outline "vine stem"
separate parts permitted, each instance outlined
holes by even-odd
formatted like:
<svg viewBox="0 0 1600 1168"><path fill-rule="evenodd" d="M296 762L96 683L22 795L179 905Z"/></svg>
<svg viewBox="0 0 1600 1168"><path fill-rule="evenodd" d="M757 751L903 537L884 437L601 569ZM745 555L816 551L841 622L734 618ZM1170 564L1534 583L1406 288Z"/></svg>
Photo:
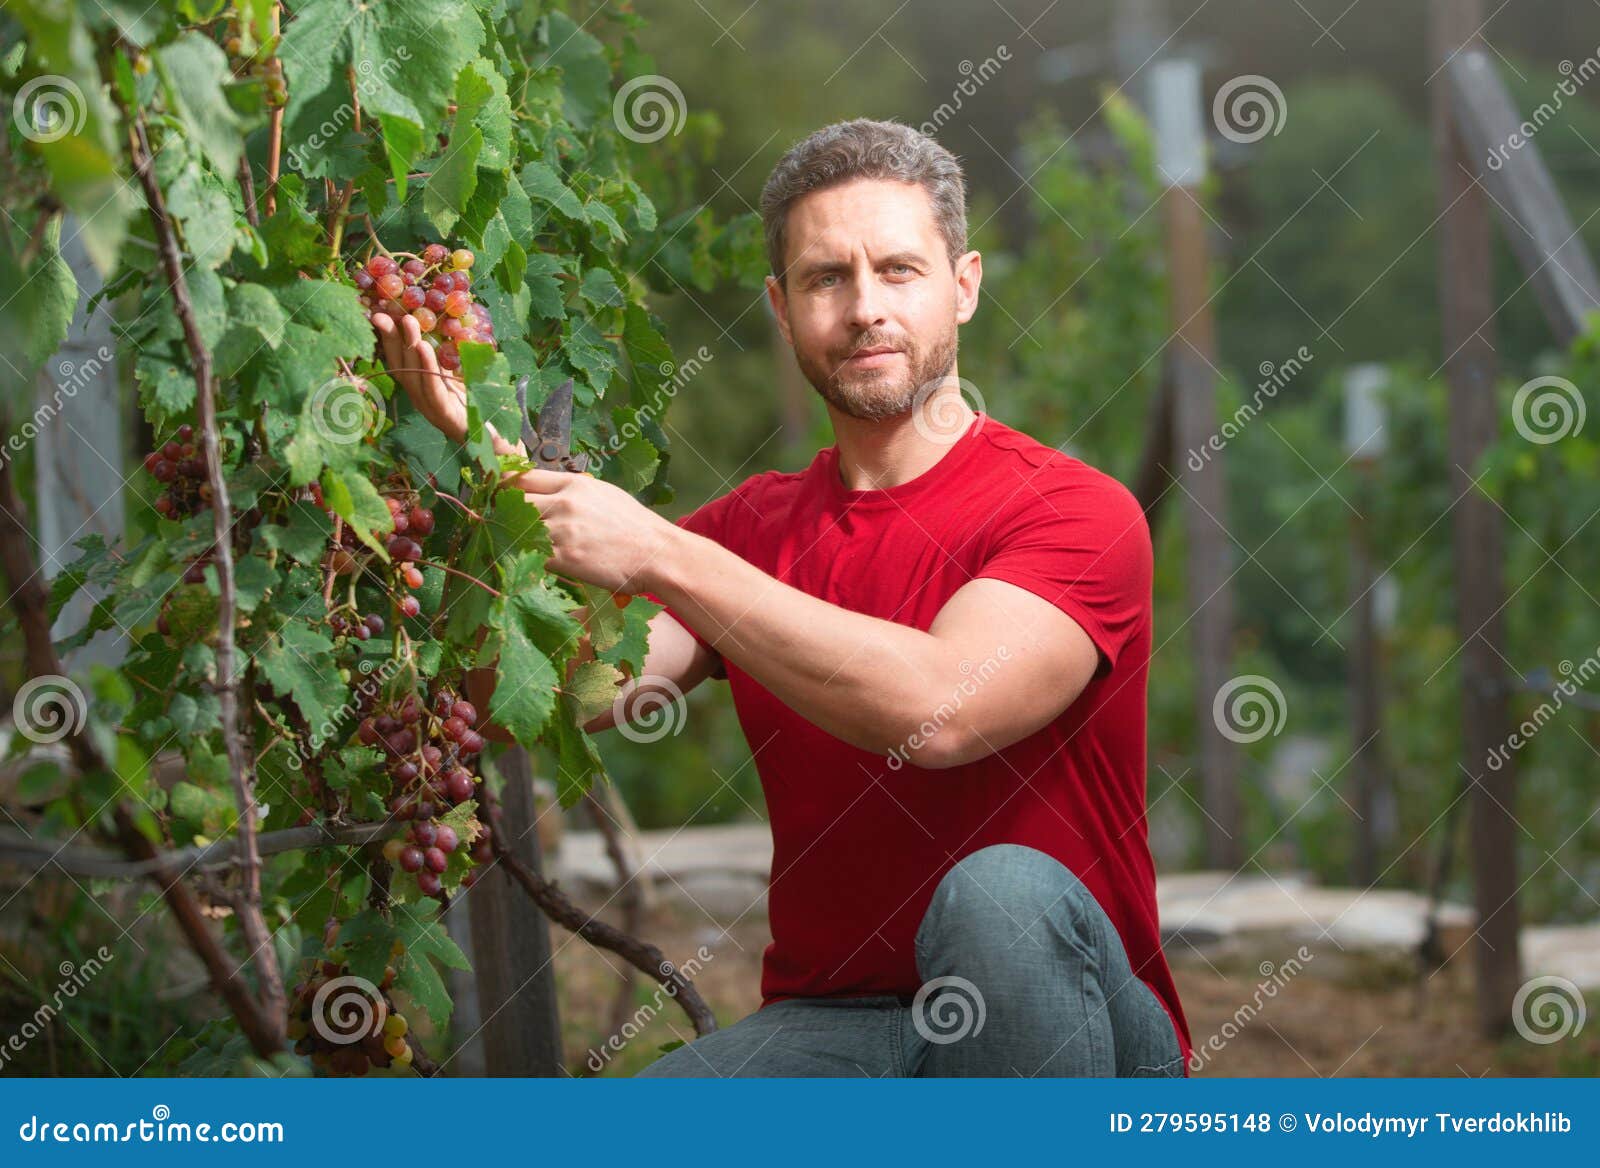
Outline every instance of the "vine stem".
<svg viewBox="0 0 1600 1168"><path fill-rule="evenodd" d="M182 259L160 187L153 173L147 129L142 111L135 114L132 127L132 161L145 196L167 281L194 368L198 417L204 446L207 477L212 493L214 560L219 582L217 668L221 728L233 783L243 861L240 873L241 892L237 909L240 926L257 972L261 1004L280 1048L287 1014L287 1000L273 942L261 909L260 858L256 849L257 821L254 766L239 732L235 640L236 599L232 547L232 512L221 456L212 357L199 332L182 267Z"/></svg>
<svg viewBox="0 0 1600 1168"><path fill-rule="evenodd" d="M466 515L475 521L484 522L484 516L452 494L441 489L434 484L433 489L437 495L450 501L463 511Z"/></svg>
<svg viewBox="0 0 1600 1168"><path fill-rule="evenodd" d="M238 173L238 179L247 220L252 227L259 227L260 222L259 210L257 206L253 177L247 153L241 152Z"/></svg>
<svg viewBox="0 0 1600 1168"><path fill-rule="evenodd" d="M694 985L664 955L659 948L586 913L566 896L557 886L529 868L507 847L499 824L498 804L485 783L480 789L490 825L489 842L495 859L548 917L597 947L607 949L662 985L679 1003L693 1024L698 1036L717 1030L715 1016Z"/></svg>
<svg viewBox="0 0 1600 1168"><path fill-rule="evenodd" d="M131 863L139 867L138 875L154 880L189 945L206 968L213 986L228 1005L257 1054L268 1059L283 1050L283 1017L270 1014L250 991L236 964L212 933L193 893L180 879L186 869L160 853L155 844L144 835L125 806L119 803L114 809L115 839ZM65 674L51 638L47 601L32 551L32 539L12 474L13 460L0 460L0 562L9 583L9 600L24 634L26 672L32 677L64 679ZM82 719L65 740L80 773L109 772L109 766ZM51 866L55 862L45 857L39 866Z"/></svg>
<svg viewBox="0 0 1600 1168"><path fill-rule="evenodd" d="M437 561L419 559L416 562L425 566L436 567L448 573L469 581L498 599L503 598L503 593L468 573Z"/></svg>
<svg viewBox="0 0 1600 1168"><path fill-rule="evenodd" d="M270 116L268 170L265 194L266 209L269 216L276 213L276 189L280 171L284 106L278 106L272 110ZM279 41L282 5L274 4L271 16L271 33L274 43Z"/></svg>
<svg viewBox="0 0 1600 1168"><path fill-rule="evenodd" d="M350 180L344 186L331 215L329 224L330 248L336 258L339 254L349 207L352 199L355 187L354 181Z"/></svg>

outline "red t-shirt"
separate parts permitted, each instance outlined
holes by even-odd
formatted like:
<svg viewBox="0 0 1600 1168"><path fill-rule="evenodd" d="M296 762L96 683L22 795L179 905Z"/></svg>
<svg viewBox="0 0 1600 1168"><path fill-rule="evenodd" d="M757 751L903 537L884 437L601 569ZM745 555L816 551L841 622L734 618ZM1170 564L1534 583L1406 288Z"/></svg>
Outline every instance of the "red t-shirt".
<svg viewBox="0 0 1600 1168"><path fill-rule="evenodd" d="M1152 634L1152 553L1148 527L1137 501L1118 481L981 413L935 466L910 481L885 489L847 490L839 477L837 446L820 451L805 471L760 473L679 521L786 584L848 610L926 630L952 594L973 578L998 578L1038 594L1072 617L1099 648L1099 667L1083 694L1049 725L994 754L958 767L932 771L849 745L798 715L729 659L721 662L763 786L775 843L768 908L773 941L764 955L763 1005L792 996L910 994L920 987L912 940L939 880L961 857L998 842L1026 845L1052 855L1078 876L1114 922L1133 969L1168 1008L1187 1064L1191 1048L1187 1024L1160 944L1153 867L1146 826L1146 686Z"/></svg>

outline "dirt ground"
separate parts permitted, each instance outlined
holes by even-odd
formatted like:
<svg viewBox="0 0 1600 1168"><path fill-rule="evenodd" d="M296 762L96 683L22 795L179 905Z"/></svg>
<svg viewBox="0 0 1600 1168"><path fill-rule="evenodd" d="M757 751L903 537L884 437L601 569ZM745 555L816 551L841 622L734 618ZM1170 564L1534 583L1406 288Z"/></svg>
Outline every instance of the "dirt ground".
<svg viewBox="0 0 1600 1168"><path fill-rule="evenodd" d="M1515 1035L1497 1044L1476 1032L1469 952L1463 951L1457 960L1427 979L1420 995L1415 975L1367 976L1361 981L1337 980L1308 970L1289 982L1240 1025L1235 1012L1258 997L1258 971L1193 953L1168 955L1197 1050L1217 1035L1221 1049L1207 1058L1194 1077L1591 1076L1600 1074L1600 998L1589 996L1587 1023L1561 1041L1539 1046ZM693 1031L680 1007L652 985L636 987L627 1026L619 1033L613 1013L619 981L611 966L580 942L557 934L557 965L569 1066L574 1074L627 1075L657 1058L661 1044L693 1038ZM667 907L655 911L642 933L682 967L704 944L713 956L694 979L724 1026L757 1008L761 954L769 939L765 918L752 913L724 931L698 912Z"/></svg>

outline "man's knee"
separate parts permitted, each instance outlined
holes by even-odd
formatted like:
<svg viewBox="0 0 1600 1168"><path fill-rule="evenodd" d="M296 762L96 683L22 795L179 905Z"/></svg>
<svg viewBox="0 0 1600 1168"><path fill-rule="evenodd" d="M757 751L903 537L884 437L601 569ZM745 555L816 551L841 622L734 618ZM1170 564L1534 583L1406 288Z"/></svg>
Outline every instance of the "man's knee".
<svg viewBox="0 0 1600 1168"><path fill-rule="evenodd" d="M939 882L918 930L915 944L919 962L936 960L939 953L1000 956L1020 945L1042 945L1052 930L1089 928L1092 920L1087 907L1094 903L1092 895L1073 872L1054 858L1037 849L1017 844L996 844L965 856Z"/></svg>

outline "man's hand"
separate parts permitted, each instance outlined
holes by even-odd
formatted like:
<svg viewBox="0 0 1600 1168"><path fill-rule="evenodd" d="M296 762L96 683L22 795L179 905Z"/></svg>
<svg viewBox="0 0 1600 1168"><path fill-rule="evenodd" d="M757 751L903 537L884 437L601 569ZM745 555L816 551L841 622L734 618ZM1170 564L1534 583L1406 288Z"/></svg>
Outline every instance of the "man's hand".
<svg viewBox="0 0 1600 1168"><path fill-rule="evenodd" d="M667 574L669 554L681 529L633 498L625 490L587 474L530 469L513 480L540 513L552 541L553 552L547 562L549 570L615 592L631 593L656 591Z"/></svg>
<svg viewBox="0 0 1600 1168"><path fill-rule="evenodd" d="M432 343L425 340L414 317L407 313L398 326L386 313L376 313L372 321L379 335L383 359L389 373L425 419L454 443L462 443L466 438L467 418L465 385L459 377L440 368ZM488 426L496 453L527 454L521 442L509 443Z"/></svg>

